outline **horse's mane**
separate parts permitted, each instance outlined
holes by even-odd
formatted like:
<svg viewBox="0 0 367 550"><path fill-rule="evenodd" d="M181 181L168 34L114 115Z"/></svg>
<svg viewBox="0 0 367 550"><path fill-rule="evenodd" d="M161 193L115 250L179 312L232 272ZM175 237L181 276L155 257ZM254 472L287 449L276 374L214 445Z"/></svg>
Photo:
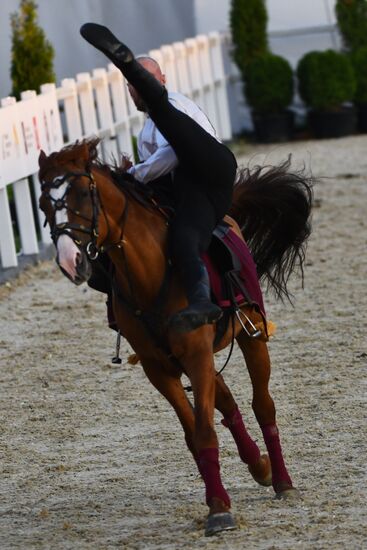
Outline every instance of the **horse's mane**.
<svg viewBox="0 0 367 550"><path fill-rule="evenodd" d="M44 160L39 173L40 179L43 179L43 175L49 170L79 158L85 155L85 146L88 150L88 156L86 159L86 168L89 169L94 167L106 173L114 178L124 173L129 162L129 158L125 155L122 156L122 162L118 163L116 159L112 158L110 163L103 162L98 156L98 150L97 148L101 140L96 137L81 140L64 147L60 150L52 153Z"/></svg>

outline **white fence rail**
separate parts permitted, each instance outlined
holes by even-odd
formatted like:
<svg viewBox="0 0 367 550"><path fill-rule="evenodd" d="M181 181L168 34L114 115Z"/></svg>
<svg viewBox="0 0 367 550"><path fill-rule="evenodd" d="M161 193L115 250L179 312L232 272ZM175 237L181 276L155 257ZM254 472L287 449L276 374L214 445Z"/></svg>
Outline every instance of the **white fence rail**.
<svg viewBox="0 0 367 550"><path fill-rule="evenodd" d="M39 95L32 91L23 91L20 102L10 97L1 100L0 117L0 267L5 268L17 266L19 254L37 254L41 243L50 244L49 229L43 229L43 216L37 207L38 225L35 220L29 179L33 187L34 195L38 202L40 190L37 174L39 153L42 148L48 154L76 140L95 135L103 139L101 146L101 155L107 161L123 152L133 156L132 136L137 134L142 124L143 115L137 111L128 93L120 72L112 64L107 69L95 69L92 74L80 73L73 79L64 79L58 89L52 84L44 84ZM173 91L177 90L194 99L208 115L220 138L226 141L232 137L223 51L223 36L218 33L212 33L162 47L158 50L152 50L149 54L159 62L167 77L167 88ZM19 243L15 242L8 190L12 186L16 216L19 230Z"/></svg>

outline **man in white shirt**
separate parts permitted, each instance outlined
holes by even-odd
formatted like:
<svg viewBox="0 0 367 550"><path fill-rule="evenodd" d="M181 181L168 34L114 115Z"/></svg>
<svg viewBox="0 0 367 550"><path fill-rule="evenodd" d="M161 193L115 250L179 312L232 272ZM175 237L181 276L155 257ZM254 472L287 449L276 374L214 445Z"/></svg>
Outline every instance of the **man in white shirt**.
<svg viewBox="0 0 367 550"><path fill-rule="evenodd" d="M141 163L130 168L129 172L137 180L150 185L174 198L175 214L170 228L169 241L169 251L173 264L180 275L188 300L188 307L176 313L168 322L173 330L184 332L218 321L222 313L221 309L211 302L208 274L200 256L209 246L213 230L226 213L231 203L233 185L235 180L237 164L233 154L216 138L214 129L205 115L194 102L181 94L168 94L164 86L165 78L156 62L146 57L135 59L128 47L123 44L105 27L90 22L81 27L81 34L86 40L105 54L121 71L127 80L130 93L138 109L147 113L148 117L138 140L138 146Z"/></svg>
<svg viewBox="0 0 367 550"><path fill-rule="evenodd" d="M156 124L153 121L147 114L143 128L139 134L138 139L138 151L140 163L129 169L129 172L139 181L145 183L149 183L158 178L172 172L177 166L179 162L175 152L169 143L157 128ZM168 92L168 98L170 103L179 110L185 113L193 119L211 135L217 139L214 129L204 112L191 100L182 94L175 92ZM158 80L164 86L166 82L165 75L163 74L159 65L155 60L147 56L140 56L136 58L138 62ZM146 112L147 108L145 104L132 86L128 83L128 88L131 96L138 110Z"/></svg>

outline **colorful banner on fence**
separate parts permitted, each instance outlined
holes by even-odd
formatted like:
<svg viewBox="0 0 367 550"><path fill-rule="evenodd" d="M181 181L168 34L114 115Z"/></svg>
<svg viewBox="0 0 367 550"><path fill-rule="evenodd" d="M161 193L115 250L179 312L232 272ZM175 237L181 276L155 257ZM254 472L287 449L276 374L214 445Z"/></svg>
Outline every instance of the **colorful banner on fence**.
<svg viewBox="0 0 367 550"><path fill-rule="evenodd" d="M49 155L52 151L58 150L63 146L62 131L55 89L47 93L38 95L28 92L29 98L0 108L0 189L10 183L26 177L38 171L38 158L41 148Z"/></svg>

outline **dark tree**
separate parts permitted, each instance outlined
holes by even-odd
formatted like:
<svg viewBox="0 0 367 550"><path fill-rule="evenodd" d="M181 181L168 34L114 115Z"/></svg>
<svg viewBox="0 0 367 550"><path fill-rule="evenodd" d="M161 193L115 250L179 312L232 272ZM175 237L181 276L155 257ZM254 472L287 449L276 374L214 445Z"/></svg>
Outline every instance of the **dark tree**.
<svg viewBox="0 0 367 550"><path fill-rule="evenodd" d="M22 91L32 89L38 92L42 84L56 81L53 67L54 51L52 46L48 41L42 28L38 26L37 15L37 3L33 0L21 0L19 10L11 15L12 41L11 75L12 83L12 95L19 98Z"/></svg>

